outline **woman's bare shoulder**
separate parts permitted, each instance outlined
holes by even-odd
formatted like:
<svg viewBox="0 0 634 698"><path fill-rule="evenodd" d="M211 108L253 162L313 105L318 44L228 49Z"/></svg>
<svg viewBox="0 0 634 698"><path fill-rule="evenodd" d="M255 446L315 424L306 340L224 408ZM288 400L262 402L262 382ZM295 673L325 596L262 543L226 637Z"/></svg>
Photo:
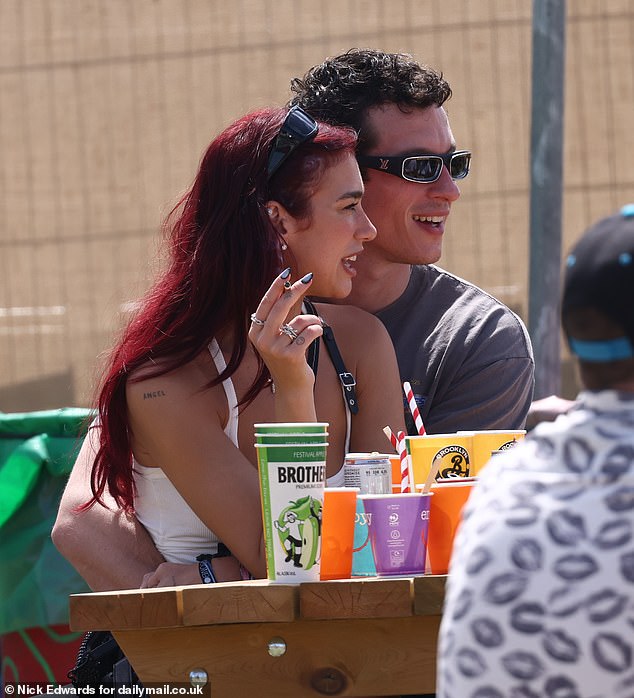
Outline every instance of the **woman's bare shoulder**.
<svg viewBox="0 0 634 698"><path fill-rule="evenodd" d="M343 323L361 327L362 326L374 327L383 324L374 315L353 305L343 305L319 302L315 306L320 316L329 324L334 327L339 326Z"/></svg>
<svg viewBox="0 0 634 698"><path fill-rule="evenodd" d="M358 344L368 341L372 342L383 341L387 336L387 332L381 321L373 315L355 306L349 305L339 305L324 303L316 303L316 309L325 322L332 327L337 339L348 339Z"/></svg>

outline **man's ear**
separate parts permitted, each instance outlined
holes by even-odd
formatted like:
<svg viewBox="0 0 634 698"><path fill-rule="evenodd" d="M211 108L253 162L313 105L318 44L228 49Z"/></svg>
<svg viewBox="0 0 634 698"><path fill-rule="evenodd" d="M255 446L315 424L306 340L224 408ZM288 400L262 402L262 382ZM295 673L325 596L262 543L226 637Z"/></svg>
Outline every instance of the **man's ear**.
<svg viewBox="0 0 634 698"><path fill-rule="evenodd" d="M280 203L274 200L270 200L265 205L266 212L270 220L276 228L279 234L283 236L298 229L297 219L291 215L285 207Z"/></svg>

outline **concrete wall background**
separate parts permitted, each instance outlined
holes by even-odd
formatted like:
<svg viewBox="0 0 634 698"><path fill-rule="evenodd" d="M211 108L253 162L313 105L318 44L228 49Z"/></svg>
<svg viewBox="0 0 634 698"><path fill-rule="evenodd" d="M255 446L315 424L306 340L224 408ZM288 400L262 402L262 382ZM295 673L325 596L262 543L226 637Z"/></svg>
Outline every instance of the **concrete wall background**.
<svg viewBox="0 0 634 698"><path fill-rule="evenodd" d="M527 318L531 33L531 3L525 0L225 0L2 0L0 9L0 411L14 411L89 404L103 355L126 317L129 305L146 287L156 267L162 217L190 181L205 145L231 120L254 107L287 101L289 80L324 58L358 45L407 52L443 71L455 93L447 107L458 146L474 150L473 174L461 184L462 196L450 218L441 265L481 285ZM564 243L567 247L590 221L634 199L634 10L633 0L568 0L564 188ZM569 365L564 365L565 393L576 389Z"/></svg>

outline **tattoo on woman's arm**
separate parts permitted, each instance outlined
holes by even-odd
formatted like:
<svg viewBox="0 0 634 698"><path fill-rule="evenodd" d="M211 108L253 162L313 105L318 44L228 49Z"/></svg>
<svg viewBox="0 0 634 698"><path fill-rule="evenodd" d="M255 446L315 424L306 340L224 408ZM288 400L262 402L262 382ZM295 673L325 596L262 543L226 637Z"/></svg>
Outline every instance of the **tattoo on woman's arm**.
<svg viewBox="0 0 634 698"><path fill-rule="evenodd" d="M156 391L144 392L143 397L144 400L156 398L166 396L166 393L162 390L158 390Z"/></svg>

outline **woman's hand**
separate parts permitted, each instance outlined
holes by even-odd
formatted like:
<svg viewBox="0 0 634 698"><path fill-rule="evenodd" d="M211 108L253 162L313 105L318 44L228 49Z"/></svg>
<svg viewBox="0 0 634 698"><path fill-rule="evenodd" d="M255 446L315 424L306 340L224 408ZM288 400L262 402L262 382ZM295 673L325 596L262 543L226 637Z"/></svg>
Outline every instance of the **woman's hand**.
<svg viewBox="0 0 634 698"><path fill-rule="evenodd" d="M202 583L198 563L185 564L164 562L159 565L155 571L148 573L144 576L141 588L151 588L189 585ZM241 580L239 561L233 556L213 558L212 566L217 582Z"/></svg>
<svg viewBox="0 0 634 698"><path fill-rule="evenodd" d="M159 565L155 571L145 574L140 588L150 588L176 586L196 584L201 584L201 579L197 563L185 564L164 562Z"/></svg>
<svg viewBox="0 0 634 698"><path fill-rule="evenodd" d="M299 314L286 321L294 306L298 306L311 284L313 274L308 274L292 285L289 280L290 268L280 274L273 282L253 315L249 338L267 366L275 385L276 419L284 421L316 421L313 396L314 376L306 360L306 352L311 343L324 332L318 316Z"/></svg>

